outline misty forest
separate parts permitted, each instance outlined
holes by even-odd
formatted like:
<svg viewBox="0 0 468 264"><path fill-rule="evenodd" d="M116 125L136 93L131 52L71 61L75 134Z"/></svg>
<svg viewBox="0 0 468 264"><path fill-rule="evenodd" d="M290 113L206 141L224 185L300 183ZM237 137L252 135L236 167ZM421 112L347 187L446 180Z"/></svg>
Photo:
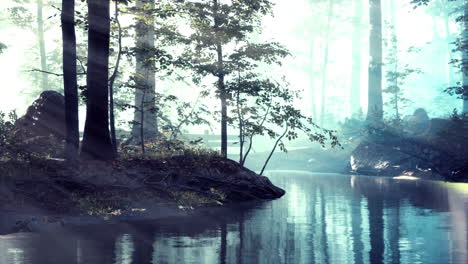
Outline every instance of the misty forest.
<svg viewBox="0 0 468 264"><path fill-rule="evenodd" d="M468 260L468 0L37 0L0 0L0 264L212 263L423 264L467 264Z"/></svg>

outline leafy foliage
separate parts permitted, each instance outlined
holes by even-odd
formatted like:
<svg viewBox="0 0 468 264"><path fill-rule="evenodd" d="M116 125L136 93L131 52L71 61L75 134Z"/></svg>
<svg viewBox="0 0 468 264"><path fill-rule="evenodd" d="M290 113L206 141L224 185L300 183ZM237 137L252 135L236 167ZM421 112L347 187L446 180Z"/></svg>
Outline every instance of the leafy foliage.
<svg viewBox="0 0 468 264"><path fill-rule="evenodd" d="M0 42L0 54L2 54L7 47L6 45Z"/></svg>
<svg viewBox="0 0 468 264"><path fill-rule="evenodd" d="M401 121L401 116L402 110L412 102L405 97L402 88L406 80L410 75L423 73L422 71L416 68L411 67L409 64L402 65L400 57L407 57L409 54L419 52L419 49L412 47L408 49L405 53L399 51L397 44L397 36L393 34L387 42L388 50L388 54L386 60L386 75L387 87L382 91L390 96L388 100L385 104L386 106L391 108L394 112L394 122L397 126ZM391 30L393 26L389 26Z"/></svg>

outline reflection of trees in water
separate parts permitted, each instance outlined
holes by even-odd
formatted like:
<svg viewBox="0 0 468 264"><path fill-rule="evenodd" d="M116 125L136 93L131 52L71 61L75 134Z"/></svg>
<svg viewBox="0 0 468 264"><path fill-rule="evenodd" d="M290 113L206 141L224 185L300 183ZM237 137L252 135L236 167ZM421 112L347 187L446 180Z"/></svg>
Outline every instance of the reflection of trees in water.
<svg viewBox="0 0 468 264"><path fill-rule="evenodd" d="M361 238L362 234L362 225L361 202L362 198L361 195L355 195L354 199L351 199L351 223L352 237L353 249L354 263L364 263L363 254L364 246Z"/></svg>
<svg viewBox="0 0 468 264"><path fill-rule="evenodd" d="M468 263L468 215L466 197L460 196L453 193L449 193L448 197L450 210L453 212L451 219L451 222L453 226L454 231L450 236L450 240L454 242L451 244L452 250L456 253L452 260L457 263Z"/></svg>
<svg viewBox="0 0 468 264"><path fill-rule="evenodd" d="M319 244L320 245L322 246L321 252L323 255L323 259L324 263L328 264L329 262L328 247L328 243L327 239L328 237L326 232L327 228L326 211L326 201L324 193L323 188L321 185L319 189L320 197L320 213L321 219L320 217L321 223L320 222L321 230L321 240Z"/></svg>
<svg viewBox="0 0 468 264"><path fill-rule="evenodd" d="M276 184L286 187L288 192L284 198L271 202L205 212L197 217L135 222L125 224L92 226L75 230L73 234L54 237L45 242L45 238L27 239L29 245L24 244L25 252L39 263L47 257L57 256L61 263L124 263L128 259L135 263L315 263L411 263L416 261L450 263L449 243L440 242L446 240L450 230L439 228L447 214L441 213L450 210L460 210L454 219L457 233L452 236L455 244L452 250L459 250L460 254L457 259L466 260L466 213L463 208L463 200L456 199L444 188L434 183L407 181L394 184L391 179L350 177L327 175L305 175L292 178L283 176L275 178ZM79 247L81 262L76 261ZM33 251L32 242L41 252ZM53 246L61 251L56 250L47 252Z"/></svg>
<svg viewBox="0 0 468 264"><path fill-rule="evenodd" d="M225 222L222 222L220 226L220 234L221 238L220 247L220 263L222 264L226 264L227 245L227 227Z"/></svg>
<svg viewBox="0 0 468 264"><path fill-rule="evenodd" d="M386 219L385 225L388 225L388 228L384 229L387 231L387 237L391 259L391 261L387 261L388 263L395 264L400 264L400 253L399 240L401 235L400 232L400 199L389 199L385 201L385 207L387 208Z"/></svg>
<svg viewBox="0 0 468 264"><path fill-rule="evenodd" d="M370 234L370 239L371 249L369 253L371 263L376 264L383 263L384 243L384 238L383 233L384 229L383 220L383 201L376 197L374 197L370 199L369 198L368 202Z"/></svg>

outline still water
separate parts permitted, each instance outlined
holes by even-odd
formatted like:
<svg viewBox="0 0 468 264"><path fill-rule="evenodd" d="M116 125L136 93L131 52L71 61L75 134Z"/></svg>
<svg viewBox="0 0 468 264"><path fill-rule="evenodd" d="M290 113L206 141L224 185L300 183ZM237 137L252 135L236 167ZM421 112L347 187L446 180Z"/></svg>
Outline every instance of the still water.
<svg viewBox="0 0 468 264"><path fill-rule="evenodd" d="M277 171L268 173L274 183L286 189L287 193L283 198L273 201L241 205L220 211L207 211L195 218L176 218L154 221L142 221L69 228L60 233L46 234L29 234L25 233L0 236L0 264L42 263L53 264L82 263L97 264L116 263L120 264L159 263L317 263L329 264L362 263L394 263L423 264L468 263L468 234L467 230L468 212L468 184L452 184L414 180L400 180L385 178L353 176L286 171L282 172Z"/></svg>

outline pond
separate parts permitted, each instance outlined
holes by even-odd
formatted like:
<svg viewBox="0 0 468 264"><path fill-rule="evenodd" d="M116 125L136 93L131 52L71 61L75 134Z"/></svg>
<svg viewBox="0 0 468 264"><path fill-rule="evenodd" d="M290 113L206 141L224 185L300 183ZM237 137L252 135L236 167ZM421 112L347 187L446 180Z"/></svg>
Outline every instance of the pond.
<svg viewBox="0 0 468 264"><path fill-rule="evenodd" d="M198 217L184 218L170 218L161 220L125 222L74 227L68 227L58 233L40 234L23 233L0 236L0 263L10 264L37 263L97 263L264 263L341 263L400 263L417 264L468 263L468 184L459 184L414 180L288 171L268 172L273 182L288 192L282 199L259 203L248 203L218 210L204 210Z"/></svg>

